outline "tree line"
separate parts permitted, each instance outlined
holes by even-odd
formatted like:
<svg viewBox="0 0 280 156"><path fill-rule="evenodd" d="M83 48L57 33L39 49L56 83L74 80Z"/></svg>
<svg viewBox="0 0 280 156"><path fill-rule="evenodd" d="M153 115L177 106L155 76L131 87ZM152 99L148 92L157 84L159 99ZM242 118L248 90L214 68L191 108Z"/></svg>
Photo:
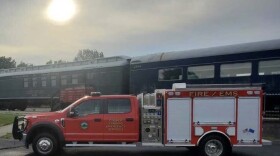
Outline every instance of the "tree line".
<svg viewBox="0 0 280 156"><path fill-rule="evenodd" d="M103 52L100 52L96 50L86 49L80 49L77 54L73 60L74 62L79 61L92 60L98 58L103 58L104 56ZM26 63L22 61L18 64L16 62L12 57L0 56L0 69L4 69L20 67L31 67L34 65L30 63ZM53 64L67 63L69 61L62 60L64 59L60 59L58 60L50 60L45 63L46 65Z"/></svg>

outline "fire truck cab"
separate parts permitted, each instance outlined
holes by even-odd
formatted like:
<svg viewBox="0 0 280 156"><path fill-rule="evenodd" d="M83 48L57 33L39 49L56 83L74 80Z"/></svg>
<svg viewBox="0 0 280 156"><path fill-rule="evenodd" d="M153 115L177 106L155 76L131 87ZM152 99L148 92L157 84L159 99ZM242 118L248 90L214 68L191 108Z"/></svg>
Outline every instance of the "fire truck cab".
<svg viewBox="0 0 280 156"><path fill-rule="evenodd" d="M262 146L262 114L263 92L260 87L211 87L193 88L177 88L170 90L155 90L155 92L150 94L140 94L136 96L128 95L102 95L94 93L93 95L82 98L61 111L27 115L24 118L16 117L14 122L13 131L14 138L23 141L28 149L30 143L35 153L39 155L51 155L58 151L63 147L119 146L129 147L150 146L165 147L169 146L182 147L187 147L191 149L197 149L201 155L216 156L225 156L230 154L233 146Z"/></svg>

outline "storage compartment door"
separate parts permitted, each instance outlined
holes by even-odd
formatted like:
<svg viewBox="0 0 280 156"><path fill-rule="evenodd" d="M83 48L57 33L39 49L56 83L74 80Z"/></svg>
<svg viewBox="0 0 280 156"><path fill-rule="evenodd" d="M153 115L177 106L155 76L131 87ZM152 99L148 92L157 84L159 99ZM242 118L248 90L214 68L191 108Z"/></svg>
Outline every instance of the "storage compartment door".
<svg viewBox="0 0 280 156"><path fill-rule="evenodd" d="M167 128L167 139L168 143L182 143L189 142L191 139L191 99L189 98L169 98L167 101Z"/></svg>
<svg viewBox="0 0 280 156"><path fill-rule="evenodd" d="M256 143L256 141L260 141L260 98L256 97L245 97L243 98L239 98L238 101L238 122L237 127L238 125L237 138L239 142L240 143Z"/></svg>
<svg viewBox="0 0 280 156"><path fill-rule="evenodd" d="M221 97L215 98L211 97L207 98L195 98L193 108L194 106L194 117L193 121L197 124L234 124L235 122L235 98L229 97Z"/></svg>

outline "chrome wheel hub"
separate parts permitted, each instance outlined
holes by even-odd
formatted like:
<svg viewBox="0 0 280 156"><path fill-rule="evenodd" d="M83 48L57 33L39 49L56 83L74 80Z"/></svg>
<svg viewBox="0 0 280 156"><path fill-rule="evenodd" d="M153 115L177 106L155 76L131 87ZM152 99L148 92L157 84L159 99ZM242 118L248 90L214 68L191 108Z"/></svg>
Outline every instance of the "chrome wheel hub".
<svg viewBox="0 0 280 156"><path fill-rule="evenodd" d="M205 145L205 151L208 156L217 156L221 155L223 151L223 147L222 143L218 140L209 140Z"/></svg>
<svg viewBox="0 0 280 156"><path fill-rule="evenodd" d="M53 143L52 143L51 139L47 138L40 138L37 142L37 147L38 151L40 151L42 153L47 153L51 151L53 147Z"/></svg>

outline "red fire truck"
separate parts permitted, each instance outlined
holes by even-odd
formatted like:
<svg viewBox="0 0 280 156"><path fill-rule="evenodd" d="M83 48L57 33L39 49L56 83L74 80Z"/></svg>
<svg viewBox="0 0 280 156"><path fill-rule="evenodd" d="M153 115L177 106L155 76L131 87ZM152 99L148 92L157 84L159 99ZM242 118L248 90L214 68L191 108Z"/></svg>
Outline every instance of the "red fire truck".
<svg viewBox="0 0 280 156"><path fill-rule="evenodd" d="M195 149L202 155L206 155L225 156L230 154L233 146L262 146L262 113L263 93L262 89L258 87L224 88L219 87L215 88L180 88L169 90L157 90L153 93L149 94L139 94L138 96L126 95L102 95L93 92L91 96L86 96L80 99L61 111L27 115L24 117L16 117L13 126L13 138L24 141L26 149L31 144L35 153L39 155L51 155L57 152L64 147L120 146L125 147L153 146L162 147L174 146L175 147L187 147L191 149Z"/></svg>

